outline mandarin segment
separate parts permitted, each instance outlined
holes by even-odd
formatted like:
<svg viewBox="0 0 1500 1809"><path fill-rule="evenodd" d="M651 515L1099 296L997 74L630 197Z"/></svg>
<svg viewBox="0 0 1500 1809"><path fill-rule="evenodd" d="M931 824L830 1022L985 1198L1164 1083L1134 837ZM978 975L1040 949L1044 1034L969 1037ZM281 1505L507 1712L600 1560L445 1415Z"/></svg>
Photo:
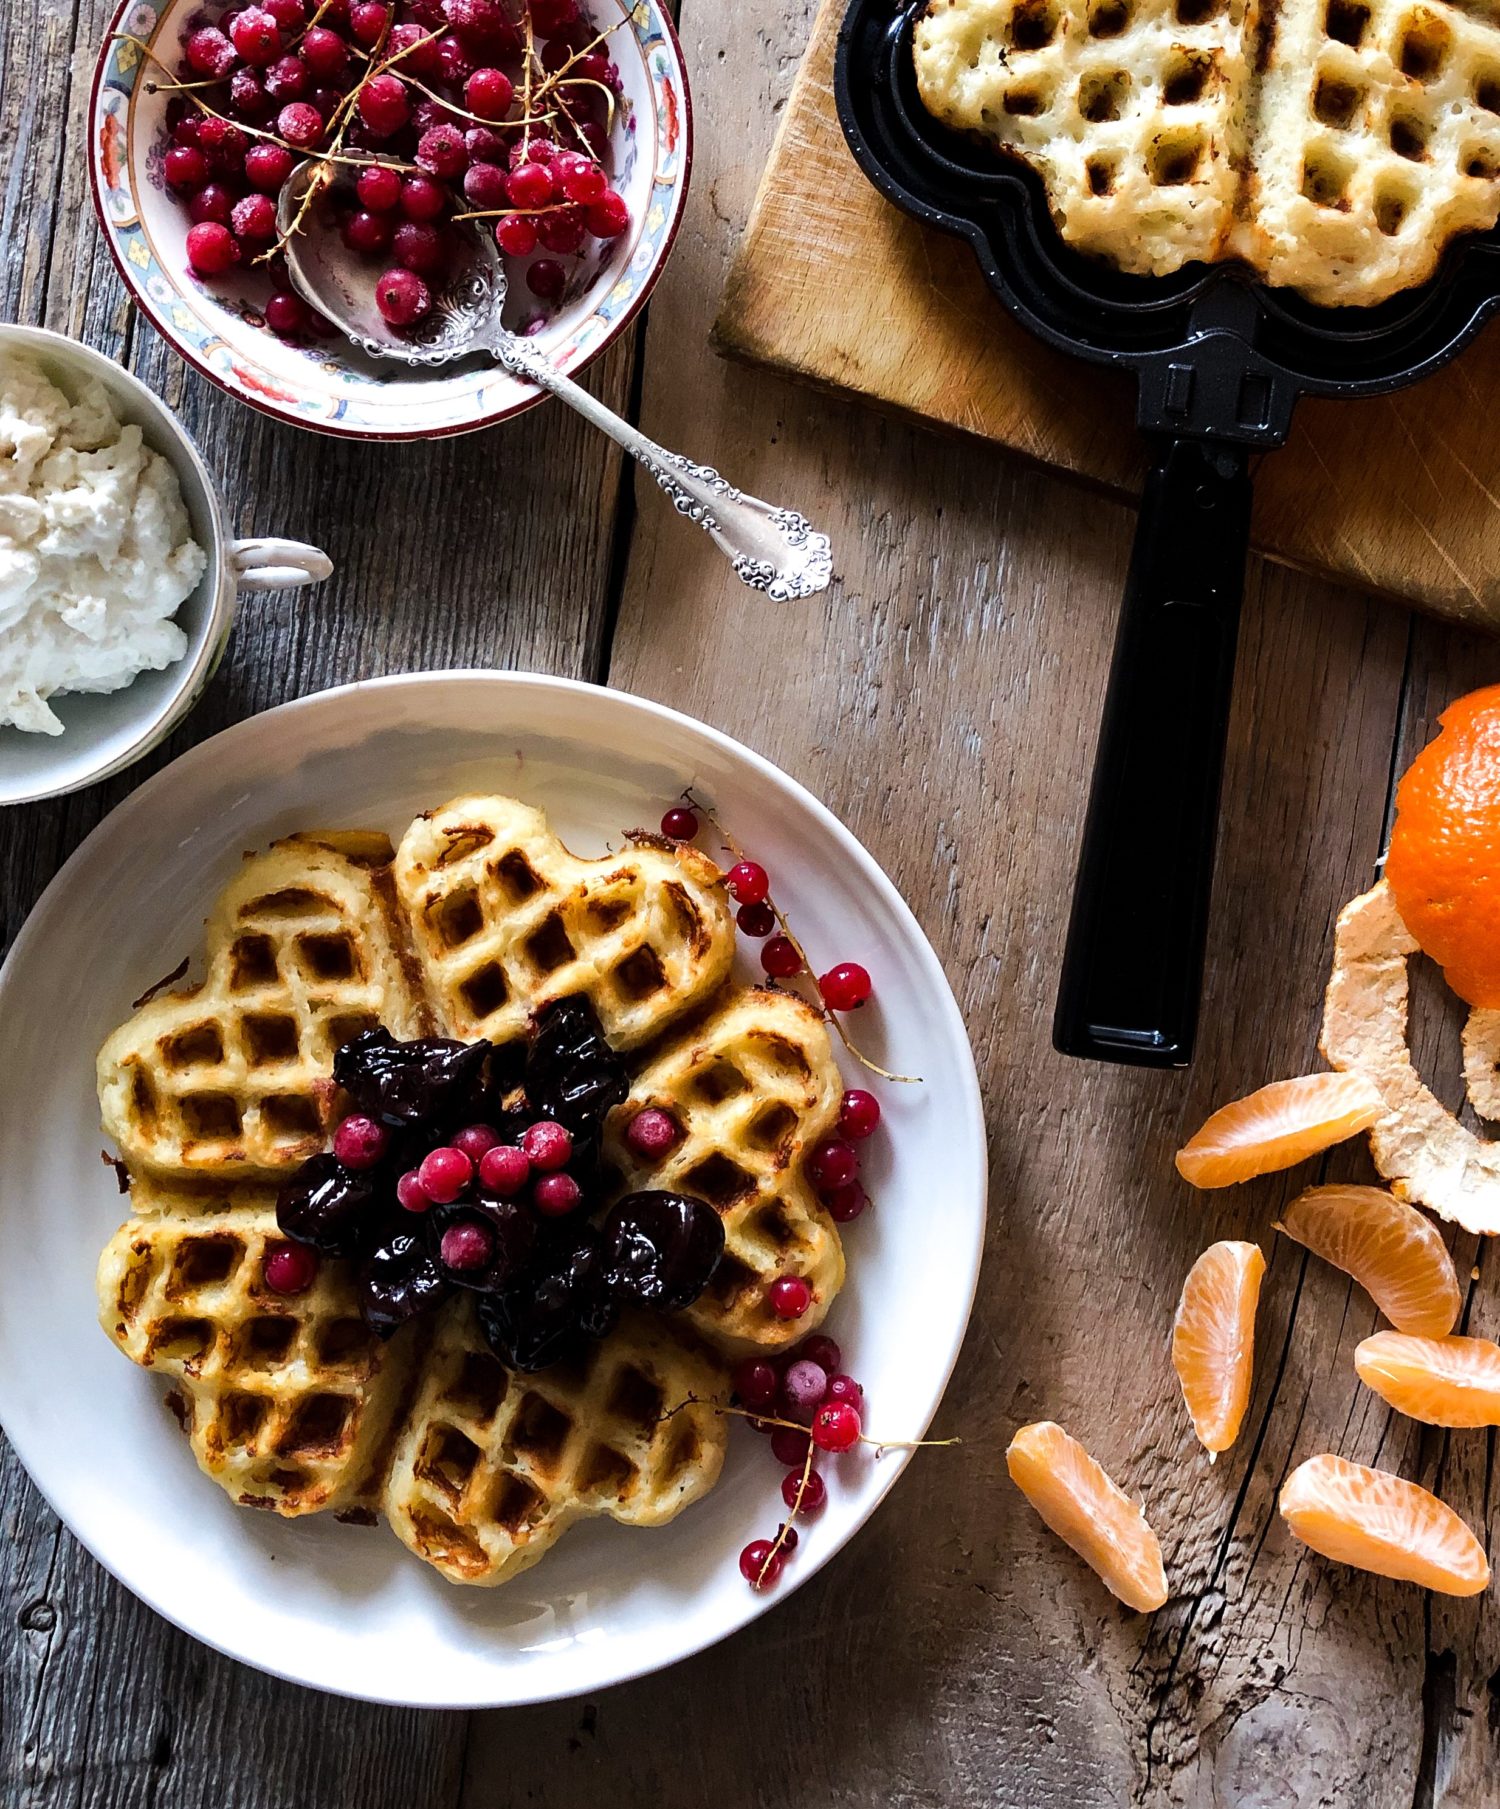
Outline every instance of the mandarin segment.
<svg viewBox="0 0 1500 1809"><path fill-rule="evenodd" d="M1363 1075L1331 1073L1309 1075L1270 1084L1217 1110L1175 1156L1178 1172L1193 1185L1205 1189L1230 1185L1291 1166L1369 1128L1384 1110L1380 1092Z"/></svg>
<svg viewBox="0 0 1500 1809"><path fill-rule="evenodd" d="M1418 1211L1377 1186L1334 1184L1308 1188L1292 1202L1275 1228L1358 1281L1399 1331L1439 1339L1451 1331L1463 1303L1454 1264L1438 1229Z"/></svg>
<svg viewBox="0 0 1500 1809"><path fill-rule="evenodd" d="M1308 1459L1290 1475L1279 1494L1280 1511L1295 1536L1323 1556L1384 1577L1414 1582L1443 1594L1466 1596L1480 1593L1489 1585L1489 1564L1478 1538L1454 1511L1427 1490L1400 1477L1327 1454Z"/></svg>
<svg viewBox="0 0 1500 1809"><path fill-rule="evenodd" d="M1486 1339L1464 1336L1429 1338L1384 1331L1364 1340L1355 1351L1355 1368L1361 1380L1398 1412L1425 1423L1451 1428L1471 1428L1500 1425L1500 1345Z"/></svg>
<svg viewBox="0 0 1500 1809"><path fill-rule="evenodd" d="M1125 1494L1080 1444L1055 1422L1038 1422L1019 1429L1007 1450L1006 1461L1011 1478L1046 1524L1094 1570L1114 1595L1137 1611L1150 1612L1166 1603L1168 1590L1158 1539L1139 1506Z"/></svg>
<svg viewBox="0 0 1500 1809"><path fill-rule="evenodd" d="M1172 1359L1196 1435L1212 1457L1232 1446L1240 1431L1253 1382L1254 1322L1266 1260L1256 1243L1222 1240L1205 1250L1188 1273L1174 1320Z"/></svg>

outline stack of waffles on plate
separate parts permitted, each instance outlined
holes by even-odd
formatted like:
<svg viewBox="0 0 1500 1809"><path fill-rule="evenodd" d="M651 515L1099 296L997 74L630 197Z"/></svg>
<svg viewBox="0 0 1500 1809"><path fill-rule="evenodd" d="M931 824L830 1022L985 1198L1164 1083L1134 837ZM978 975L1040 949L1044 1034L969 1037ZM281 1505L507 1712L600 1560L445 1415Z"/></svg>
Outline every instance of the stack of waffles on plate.
<svg viewBox="0 0 1500 1809"><path fill-rule="evenodd" d="M1129 272L1163 275L1193 261L1241 258L1272 284L1292 286L1320 305L1373 304L1428 278L1454 235L1492 227L1500 215L1500 15L1489 8L1422 0L932 0L915 31L915 61L922 102L943 123L976 135L1037 168L1063 238Z"/></svg>
<svg viewBox="0 0 1500 1809"><path fill-rule="evenodd" d="M595 862L571 855L538 812L508 797L463 797L415 821L396 850L382 835L295 834L245 862L209 916L202 983L148 998L102 1048L97 1069L103 1117L130 1177L132 1215L106 1246L98 1271L101 1324L133 1361L172 1380L171 1401L200 1465L238 1502L293 1516L331 1510L351 1519L383 1516L409 1548L455 1582L499 1584L535 1563L575 1519L603 1514L632 1525L660 1525L714 1486L724 1456L726 1361L751 1350L779 1350L813 1329L844 1281L840 1239L804 1174L804 1156L836 1121L842 1086L820 1015L795 995L733 983L734 925L718 869L695 849L644 841ZM542 1005L575 995L588 998L610 1043L632 1066L631 1094L606 1125L606 1156L630 1187L667 1187L711 1202L725 1222L725 1252L707 1292L674 1320L630 1316L582 1357L530 1375L509 1371L485 1342L467 1294L382 1342L361 1318L350 1263L325 1259L309 1291L288 1297L266 1287L264 1259L283 1244L274 1212L278 1184L325 1144L338 1111L332 1059L344 1042L379 1023L402 1039L435 1033L514 1044ZM625 1145L622 1128L647 1104L669 1108L683 1130L665 1165L647 1170ZM815 1304L791 1324L767 1310L766 1288L784 1274L807 1278Z"/></svg>

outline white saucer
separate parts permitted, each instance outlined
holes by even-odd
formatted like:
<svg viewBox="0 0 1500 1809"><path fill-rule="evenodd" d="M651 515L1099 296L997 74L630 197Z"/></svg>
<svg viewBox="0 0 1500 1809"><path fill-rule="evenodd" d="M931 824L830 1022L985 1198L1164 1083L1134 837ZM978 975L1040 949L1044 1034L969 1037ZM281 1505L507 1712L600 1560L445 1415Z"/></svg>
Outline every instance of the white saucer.
<svg viewBox="0 0 1500 1809"><path fill-rule="evenodd" d="M317 1688L398 1705L477 1707L534 1702L602 1688L694 1654L779 1603L854 1535L901 1472L909 1454L857 1451L823 1463L831 1496L770 1593L754 1594L736 1568L739 1549L782 1519L779 1469L761 1436L738 1424L718 1489L664 1530L581 1524L535 1569L495 1591L453 1587L412 1557L389 1532L315 1520L287 1523L237 1508L197 1468L163 1401L164 1387L113 1350L96 1323L94 1263L124 1213L98 1126L93 1055L139 994L201 946L204 913L242 854L296 828L372 827L399 833L414 814L466 789L501 789L541 806L578 853L599 853L625 829L654 824L688 782L713 803L736 838L764 865L815 966L861 960L875 977L876 1000L853 1020L871 1058L924 1079L918 1087L872 1082L845 1060L846 1080L878 1091L886 1119L864 1151L873 1208L846 1231L850 1278L827 1323L867 1392L869 1432L906 1440L924 1433L951 1371L970 1312L984 1234L986 1158L977 1080L964 1026L933 951L894 887L852 836L798 784L741 745L693 720L619 692L528 674L446 673L377 680L290 702L196 747L135 792L96 829L47 888L0 973L0 1201L7 1237L0 1272L0 1421L27 1470L72 1532L132 1591L186 1631L248 1664Z"/></svg>

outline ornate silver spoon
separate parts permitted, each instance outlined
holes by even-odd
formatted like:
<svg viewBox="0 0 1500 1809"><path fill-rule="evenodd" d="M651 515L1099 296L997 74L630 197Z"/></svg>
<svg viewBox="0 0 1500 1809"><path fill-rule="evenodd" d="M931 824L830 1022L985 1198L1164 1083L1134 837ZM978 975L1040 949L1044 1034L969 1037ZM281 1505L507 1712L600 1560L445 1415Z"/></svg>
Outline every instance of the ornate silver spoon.
<svg viewBox="0 0 1500 1809"><path fill-rule="evenodd" d="M811 597L827 588L833 575L830 542L800 514L744 495L710 466L700 465L655 443L554 367L534 342L507 329L501 320L508 287L505 269L491 234L478 222L456 223L453 230L467 262L435 297L432 311L413 328L398 330L387 324L376 305L373 269L320 216L315 196L308 205L310 184L327 185L333 168L313 157L297 165L280 192L277 214L291 281L303 298L370 355L421 367L436 367L475 353L490 353L504 369L547 390L610 437L647 470L683 516L701 526L728 557L742 582L779 602Z"/></svg>

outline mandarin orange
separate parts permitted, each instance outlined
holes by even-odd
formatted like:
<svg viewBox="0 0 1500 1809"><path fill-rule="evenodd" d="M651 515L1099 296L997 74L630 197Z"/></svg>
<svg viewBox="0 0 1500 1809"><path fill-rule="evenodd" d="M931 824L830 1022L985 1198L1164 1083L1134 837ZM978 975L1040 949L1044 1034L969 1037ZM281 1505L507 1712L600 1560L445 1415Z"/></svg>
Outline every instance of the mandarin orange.
<svg viewBox="0 0 1500 1809"><path fill-rule="evenodd" d="M1174 1158L1180 1174L1193 1185L1205 1189L1230 1185L1291 1166L1365 1130L1384 1112L1382 1097L1371 1082L1360 1074L1321 1073L1275 1082L1216 1110Z"/></svg>

